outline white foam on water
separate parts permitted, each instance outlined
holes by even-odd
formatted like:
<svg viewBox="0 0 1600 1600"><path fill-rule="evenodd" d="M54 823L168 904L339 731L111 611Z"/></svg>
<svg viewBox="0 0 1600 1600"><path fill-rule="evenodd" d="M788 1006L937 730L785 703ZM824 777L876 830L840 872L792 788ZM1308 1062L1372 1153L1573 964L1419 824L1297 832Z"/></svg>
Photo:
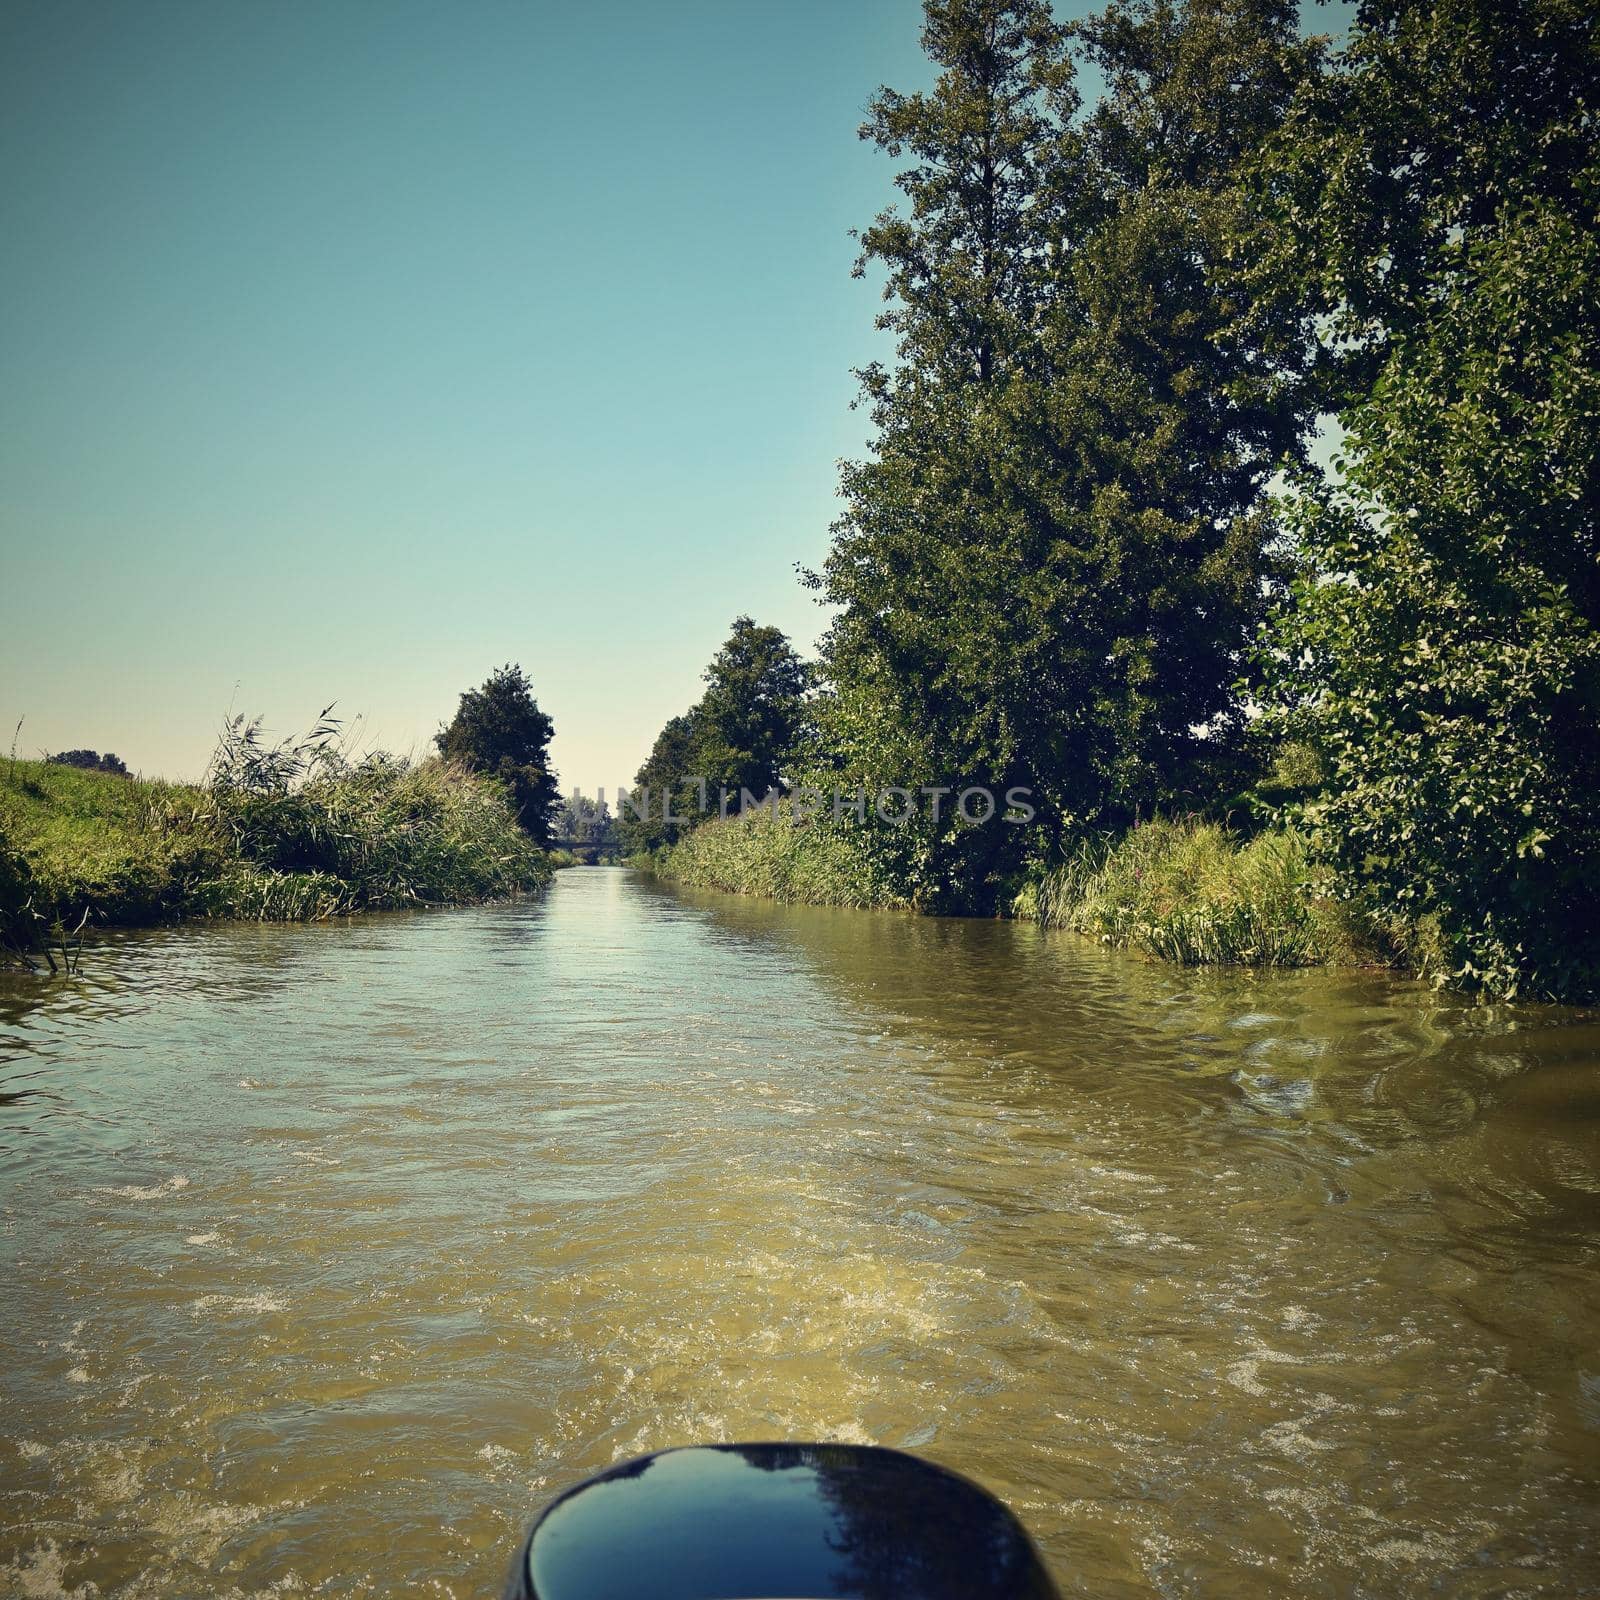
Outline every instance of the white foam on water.
<svg viewBox="0 0 1600 1600"><path fill-rule="evenodd" d="M204 1295L191 1303L192 1314L199 1315L219 1307L225 1307L231 1310L265 1313L282 1312L285 1308L282 1302L264 1293L251 1296L219 1294Z"/></svg>
<svg viewBox="0 0 1600 1600"><path fill-rule="evenodd" d="M1275 1450L1290 1458L1303 1463L1312 1460L1317 1453L1335 1449L1337 1445L1332 1441L1317 1437L1308 1431L1308 1425L1316 1421L1322 1413L1314 1411L1311 1415L1282 1420L1267 1427L1263 1432L1263 1439Z"/></svg>
<svg viewBox="0 0 1600 1600"><path fill-rule="evenodd" d="M1234 1362L1225 1371L1225 1379L1235 1387L1254 1396L1263 1396L1268 1393L1259 1376L1262 1365L1272 1363L1290 1365L1298 1365L1301 1359L1289 1353L1279 1351L1263 1346L1257 1346L1247 1358Z"/></svg>
<svg viewBox="0 0 1600 1600"><path fill-rule="evenodd" d="M127 1185L118 1187L98 1186L93 1192L124 1198L142 1201L156 1199L182 1190L190 1186L189 1177L176 1173L171 1178L150 1186Z"/></svg>
<svg viewBox="0 0 1600 1600"><path fill-rule="evenodd" d="M200 1246L211 1245L219 1242L222 1237L220 1232L214 1230L203 1233L192 1234L186 1237L185 1242L190 1245Z"/></svg>
<svg viewBox="0 0 1600 1600"><path fill-rule="evenodd" d="M137 1374L126 1380L121 1384L120 1395L118 1403L120 1407L126 1407L131 1404L140 1387L151 1379L155 1375L148 1371Z"/></svg>
<svg viewBox="0 0 1600 1600"><path fill-rule="evenodd" d="M143 1474L137 1465L125 1464L107 1473L99 1480L98 1489L102 1500L118 1503L124 1503L134 1499L144 1487Z"/></svg>
<svg viewBox="0 0 1600 1600"><path fill-rule="evenodd" d="M88 1581L69 1590L65 1584L65 1560L54 1540L48 1540L16 1561L0 1567L0 1587L23 1600L89 1600L99 1594L98 1586Z"/></svg>
<svg viewBox="0 0 1600 1600"><path fill-rule="evenodd" d="M1394 1537L1371 1545L1371 1553L1380 1560L1394 1564L1410 1564L1425 1561L1449 1561L1454 1555L1453 1546L1447 1541L1431 1533L1426 1533L1419 1539Z"/></svg>

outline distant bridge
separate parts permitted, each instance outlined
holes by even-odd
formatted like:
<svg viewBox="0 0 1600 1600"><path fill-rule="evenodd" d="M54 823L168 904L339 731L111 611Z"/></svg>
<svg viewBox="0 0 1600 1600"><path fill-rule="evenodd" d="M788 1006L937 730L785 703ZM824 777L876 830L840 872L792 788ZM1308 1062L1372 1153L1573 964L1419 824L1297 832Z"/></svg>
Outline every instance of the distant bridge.
<svg viewBox="0 0 1600 1600"><path fill-rule="evenodd" d="M608 847L589 841L584 841L568 838L554 838L549 843L548 848L553 851L566 851L580 858L594 862L606 848L614 852L619 848L614 844Z"/></svg>

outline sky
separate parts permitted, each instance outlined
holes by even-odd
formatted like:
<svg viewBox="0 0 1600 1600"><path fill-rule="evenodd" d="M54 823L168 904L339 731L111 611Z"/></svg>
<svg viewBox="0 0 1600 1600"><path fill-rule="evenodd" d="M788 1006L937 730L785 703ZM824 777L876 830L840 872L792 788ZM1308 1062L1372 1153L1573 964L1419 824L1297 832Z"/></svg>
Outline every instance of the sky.
<svg viewBox="0 0 1600 1600"><path fill-rule="evenodd" d="M356 724L356 743L421 754L463 691L509 660L522 664L557 728L552 754L565 788L629 782L661 725L699 696L701 671L739 613L781 626L808 651L827 620L794 571L821 562L836 513L837 460L862 453L867 431L851 370L881 352L876 285L851 279L851 235L894 198L892 162L855 136L873 89L924 85L918 0L138 0L0 0L0 746L25 755L83 746L116 752L145 775L199 777L228 712L260 713L277 735L306 728L329 701Z"/></svg>

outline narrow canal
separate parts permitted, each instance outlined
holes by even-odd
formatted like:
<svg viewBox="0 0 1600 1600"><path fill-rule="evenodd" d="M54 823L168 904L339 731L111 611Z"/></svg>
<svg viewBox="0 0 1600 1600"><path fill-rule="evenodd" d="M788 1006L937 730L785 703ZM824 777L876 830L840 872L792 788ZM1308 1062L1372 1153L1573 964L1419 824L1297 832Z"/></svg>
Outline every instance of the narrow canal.
<svg viewBox="0 0 1600 1600"><path fill-rule="evenodd" d="M72 983L0 978L1 1590L32 1596L495 1594L524 1520L556 1487L628 1454L695 1439L830 1438L902 1445L977 1477L1020 1512L1069 1597L1483 1597L1600 1595L1600 1017L1567 1010L1483 1010L1378 976L1208 974L1160 967L1027 926L816 910L681 893L622 869L571 869L540 903L310 927L194 927L108 939Z"/></svg>

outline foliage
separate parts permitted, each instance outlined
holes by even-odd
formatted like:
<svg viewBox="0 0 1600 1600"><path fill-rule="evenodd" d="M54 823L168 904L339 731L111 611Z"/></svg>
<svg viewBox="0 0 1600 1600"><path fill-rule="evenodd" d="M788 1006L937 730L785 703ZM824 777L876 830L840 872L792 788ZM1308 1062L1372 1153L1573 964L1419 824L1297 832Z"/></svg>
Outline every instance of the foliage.
<svg viewBox="0 0 1600 1600"><path fill-rule="evenodd" d="M737 616L729 637L705 669L703 697L686 713L668 720L635 780L636 803L632 812L619 803L618 832L626 851L647 853L677 842L707 815L720 814L725 793L736 811L744 792L758 800L783 789L808 734L810 671L781 630ZM639 817L644 799L647 790L650 816Z"/></svg>
<svg viewBox="0 0 1600 1600"><path fill-rule="evenodd" d="M637 772L630 800L619 799L616 832L626 854L648 853L673 844L698 820L699 790L690 780L695 774L699 754L698 725L693 711L670 719L657 736L648 757Z"/></svg>
<svg viewBox="0 0 1600 1600"><path fill-rule="evenodd" d="M542 885L550 871L544 855L518 825L499 787L456 765L435 759L415 766L379 753L336 773L312 778L292 791L214 794L216 818L234 846L235 864L208 889L207 909L230 917L325 916L361 909L388 909L427 903L461 903L505 896Z"/></svg>
<svg viewBox="0 0 1600 1600"><path fill-rule="evenodd" d="M1269 966L1295 966L1378 958L1388 948L1373 927L1354 909L1321 893L1302 838L1290 832L1271 831L1247 842L1214 823L1157 819L1112 840L1092 840L1081 845L1066 863L1039 876L1025 888L1014 909L1050 927L1065 928L1183 964L1232 963Z"/></svg>
<svg viewBox="0 0 1600 1600"><path fill-rule="evenodd" d="M57 926L137 924L195 915L306 920L366 909L472 901L539 888L549 877L545 858L517 825L499 785L437 759L414 767L381 755L351 765L341 757L293 788L249 789L234 781L210 788L128 779L58 764L19 762L0 768L0 943L26 951Z"/></svg>
<svg viewBox="0 0 1600 1600"><path fill-rule="evenodd" d="M0 768L0 828L8 840L13 869L0 874L0 913L14 942L27 947L56 923L74 927L87 911L97 924L157 922L192 905L200 886L219 869L227 852L205 819L203 795L193 787L130 779L56 763L18 762Z"/></svg>
<svg viewBox="0 0 1600 1600"><path fill-rule="evenodd" d="M548 844L552 819L561 798L556 776L550 765L548 746L555 727L551 718L539 709L530 682L519 665L507 665L494 672L480 688L462 693L455 718L435 738L439 753L447 760L498 778L506 786L521 825L537 844Z"/></svg>
<svg viewBox="0 0 1600 1600"><path fill-rule="evenodd" d="M664 875L690 885L726 890L786 901L847 906L890 908L906 905L904 897L874 869L871 860L860 847L866 831L851 825L835 826L825 819L799 821L764 810L708 822L687 834L675 847L662 852L652 865Z"/></svg>
<svg viewBox="0 0 1600 1600"><path fill-rule="evenodd" d="M206 774L206 786L217 794L270 794L288 791L293 785L310 777L339 772L345 763L340 741L342 721L332 716L332 704L319 714L310 732L303 737L289 736L274 745L265 741L262 717L247 718L241 713L225 720Z"/></svg>
<svg viewBox="0 0 1600 1600"><path fill-rule="evenodd" d="M33 909L34 893L31 868L26 858L10 839L3 821L0 821L0 966L25 953L35 942L39 931Z"/></svg>
<svg viewBox="0 0 1600 1600"><path fill-rule="evenodd" d="M780 628L757 625L748 615L735 618L730 635L703 673L706 689L693 715L697 739L695 776L705 776L713 793L723 788L736 797L745 789L757 797L782 788L790 764L806 730L806 698L811 673Z"/></svg>
<svg viewBox="0 0 1600 1600"><path fill-rule="evenodd" d="M592 799L575 789L563 802L554 824L555 836L573 844L608 852L615 848L615 820L603 796L598 800Z"/></svg>
<svg viewBox="0 0 1600 1600"><path fill-rule="evenodd" d="M1265 190L1289 241L1283 261L1328 308L1328 366L1350 400L1342 483L1299 482L1288 514L1300 557L1292 599L1264 639L1269 731L1311 746L1327 775L1321 786L1282 807L1335 870L1338 889L1430 933L1439 976L1505 996L1593 997L1600 976L1600 537L1597 533L1600 391L1600 152L1592 128L1600 67L1587 8L1552 0L1500 7L1454 0L1409 6L1364 4L1351 53L1286 134Z"/></svg>
<svg viewBox="0 0 1600 1600"><path fill-rule="evenodd" d="M897 360L860 374L876 430L872 457L843 469L846 509L817 587L840 611L824 643L830 690L819 707L825 753L847 784L1030 786L1040 815L1033 830L922 822L883 842L887 864L913 899L934 909L987 909L1029 856L1042 857L1064 831L1119 824L1213 783L1238 715L1232 686L1264 600L1271 529L1261 490L1298 435L1303 404L1291 379L1305 341L1297 309L1246 299L1238 269L1252 243L1242 175L1247 158L1279 121L1317 52L1295 34L1295 6L1242 0L1117 5L1075 30L1056 24L1043 0L929 0L923 43L941 71L931 94L879 93L862 134L899 159L909 214L886 213L863 234L860 270L883 268ZM1109 93L1084 117L1073 84L1074 47L1104 73Z"/></svg>
<svg viewBox="0 0 1600 1600"><path fill-rule="evenodd" d="M125 763L114 753L108 752L103 755L91 749L75 749L46 756L48 762L76 767L85 770L96 770L120 776L129 776L129 771Z"/></svg>

